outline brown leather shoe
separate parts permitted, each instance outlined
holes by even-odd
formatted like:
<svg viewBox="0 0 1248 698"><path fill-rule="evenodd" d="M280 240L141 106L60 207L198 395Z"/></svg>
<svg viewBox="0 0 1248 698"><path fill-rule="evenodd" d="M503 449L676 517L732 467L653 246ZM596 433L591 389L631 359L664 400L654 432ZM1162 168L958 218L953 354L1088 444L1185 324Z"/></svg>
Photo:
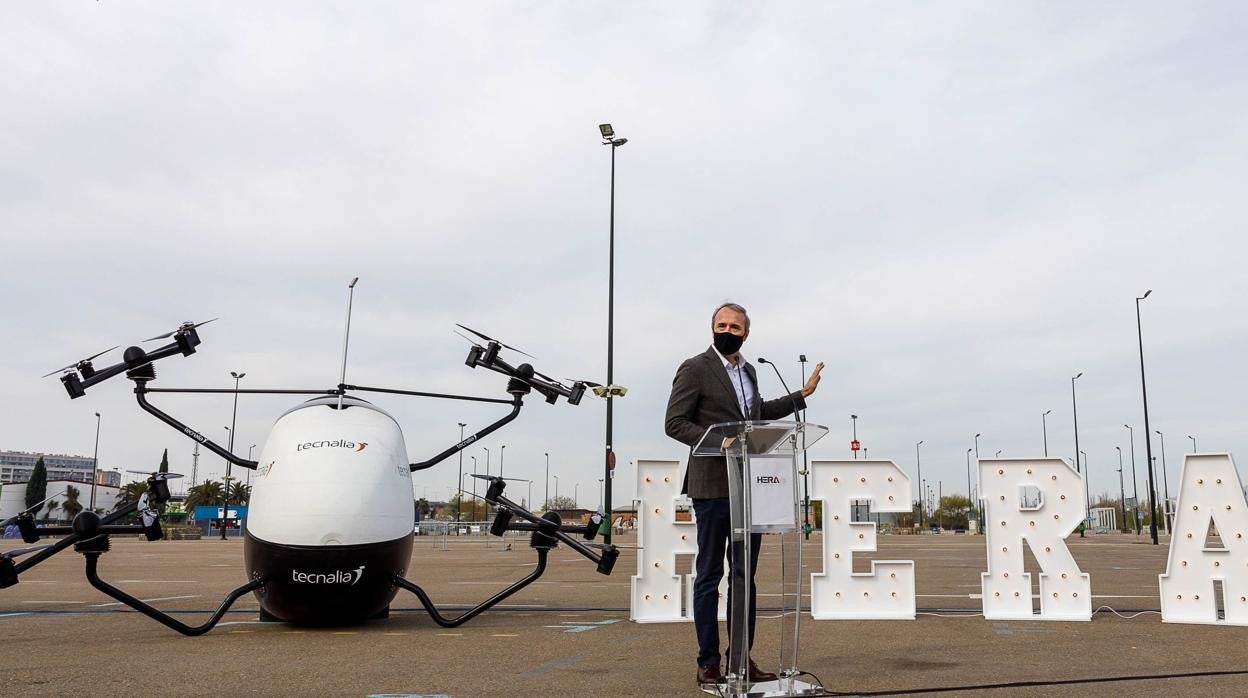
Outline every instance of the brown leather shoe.
<svg viewBox="0 0 1248 698"><path fill-rule="evenodd" d="M760 682L775 681L779 678L777 674L763 671L759 668L752 659L749 660L748 675L749 681L753 683Z"/></svg>
<svg viewBox="0 0 1248 698"><path fill-rule="evenodd" d="M699 685L704 684L715 684L724 682L724 678L721 672L719 664L708 664L706 665L700 665L697 672L697 682Z"/></svg>

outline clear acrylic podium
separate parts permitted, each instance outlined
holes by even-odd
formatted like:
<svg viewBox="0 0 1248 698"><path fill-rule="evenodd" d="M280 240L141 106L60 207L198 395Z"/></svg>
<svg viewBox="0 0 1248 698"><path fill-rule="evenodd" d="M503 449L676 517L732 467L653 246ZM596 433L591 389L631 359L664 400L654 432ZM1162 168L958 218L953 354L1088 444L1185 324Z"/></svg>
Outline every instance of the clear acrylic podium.
<svg viewBox="0 0 1248 698"><path fill-rule="evenodd" d="M743 569L745 584L730 584L727 685L703 690L719 695L754 698L823 695L823 689L797 679L798 644L802 594L801 552L799 471L798 465L800 453L828 433L827 427L808 423L777 421L738 421L712 425L692 452L696 456L725 456L729 487L731 533L728 548L731 568ZM778 680L748 685L750 590L752 576L752 533L778 534L781 544L781 625Z"/></svg>

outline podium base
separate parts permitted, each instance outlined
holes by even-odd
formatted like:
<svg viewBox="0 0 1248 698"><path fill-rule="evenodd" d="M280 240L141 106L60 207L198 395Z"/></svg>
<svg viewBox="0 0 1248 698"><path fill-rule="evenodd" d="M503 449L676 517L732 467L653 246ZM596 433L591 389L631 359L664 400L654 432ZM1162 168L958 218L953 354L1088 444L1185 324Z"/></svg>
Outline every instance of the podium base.
<svg viewBox="0 0 1248 698"><path fill-rule="evenodd" d="M797 696L807 697L832 695L823 688L794 678L781 678L773 681L759 682L751 684L739 684L731 680L725 683L711 684L701 684L700 687L705 693L726 698L777 698Z"/></svg>

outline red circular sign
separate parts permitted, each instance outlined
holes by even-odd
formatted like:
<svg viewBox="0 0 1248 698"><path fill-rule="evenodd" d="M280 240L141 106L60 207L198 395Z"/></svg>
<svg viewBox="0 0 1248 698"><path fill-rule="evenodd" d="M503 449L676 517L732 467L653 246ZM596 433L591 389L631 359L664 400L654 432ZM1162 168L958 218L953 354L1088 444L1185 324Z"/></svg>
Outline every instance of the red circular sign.
<svg viewBox="0 0 1248 698"><path fill-rule="evenodd" d="M856 451L860 450L860 442L857 440L851 440L851 450Z"/></svg>

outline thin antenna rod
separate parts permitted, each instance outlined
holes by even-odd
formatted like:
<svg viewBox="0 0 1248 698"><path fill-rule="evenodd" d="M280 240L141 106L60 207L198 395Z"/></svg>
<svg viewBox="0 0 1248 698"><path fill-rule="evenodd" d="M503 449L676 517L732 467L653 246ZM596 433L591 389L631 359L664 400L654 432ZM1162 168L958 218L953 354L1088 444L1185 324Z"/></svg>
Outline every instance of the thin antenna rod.
<svg viewBox="0 0 1248 698"><path fill-rule="evenodd" d="M347 362L349 340L354 288L358 281L358 277L354 277L349 284L349 296L344 337L340 378L340 385L345 383L345 377ZM340 393L338 403L338 410L342 409L344 394Z"/></svg>

